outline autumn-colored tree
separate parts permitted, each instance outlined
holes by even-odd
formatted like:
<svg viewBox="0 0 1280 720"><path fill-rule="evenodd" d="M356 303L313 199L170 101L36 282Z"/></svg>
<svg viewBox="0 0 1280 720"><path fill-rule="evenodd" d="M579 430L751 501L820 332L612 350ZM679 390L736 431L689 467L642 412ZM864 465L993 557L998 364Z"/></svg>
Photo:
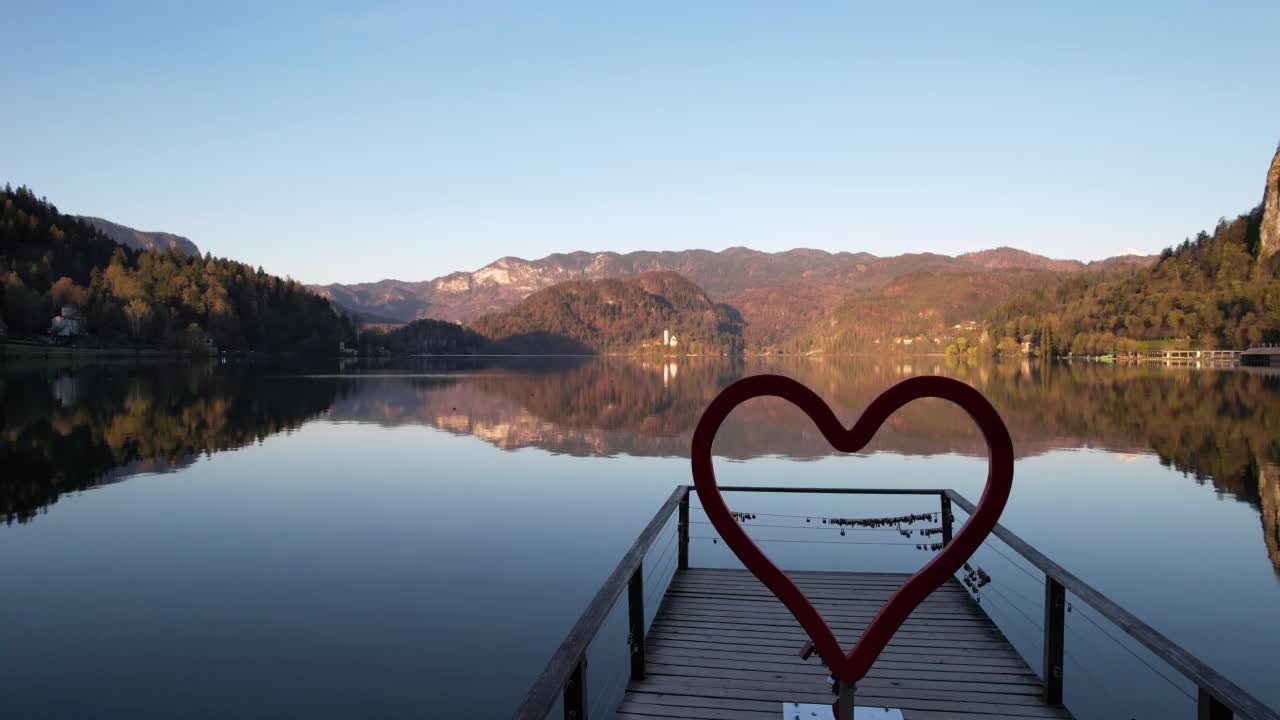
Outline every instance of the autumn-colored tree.
<svg viewBox="0 0 1280 720"><path fill-rule="evenodd" d="M117 244L93 228L58 212L57 208L25 188L6 188L0 195L0 278L4 278L0 308L11 336L43 334L55 309L70 304L84 311L93 340L105 343L127 342L186 349L191 343L193 324L219 347L229 350L303 350L336 351L339 340L352 339L353 327L330 303L295 282L271 276L242 263L211 257L189 257L176 250L138 252Z"/></svg>
<svg viewBox="0 0 1280 720"><path fill-rule="evenodd" d="M1243 348L1255 343L1280 341L1280 261L1261 262L1256 257L1261 208L1234 219L1220 221L1211 235L1204 231L1165 252L1153 267L1103 274L1081 274L1068 276L1049 289L1036 289L993 309L986 319L986 327L996 337L1019 339L1029 333L1040 354L1103 354L1113 352L1140 352L1163 347ZM1062 338L1073 338L1064 349Z"/></svg>

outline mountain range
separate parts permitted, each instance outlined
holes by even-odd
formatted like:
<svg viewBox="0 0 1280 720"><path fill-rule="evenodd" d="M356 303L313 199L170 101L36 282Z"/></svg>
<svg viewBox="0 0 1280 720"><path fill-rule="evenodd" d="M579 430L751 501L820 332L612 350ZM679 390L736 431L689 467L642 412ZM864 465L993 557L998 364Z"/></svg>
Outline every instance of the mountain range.
<svg viewBox="0 0 1280 720"><path fill-rule="evenodd" d="M533 261L506 256L474 272L459 272L420 282L389 280L363 284L310 286L313 290L356 315L404 322L427 317L468 324L487 314L509 310L532 293L564 282L629 277L656 271L676 272L701 287L714 302L730 305L740 312L745 323L744 336L753 346L774 344L823 317L853 297L882 288L895 280L927 273L1036 273L1048 277L1061 274L1147 266L1155 262L1155 256L1123 255L1092 263L1055 259L1007 247L953 256L925 253L880 257L871 254L800 249L771 253L736 247L717 252L705 250L623 253L586 251L550 255ZM948 297L933 297L939 304L951 304Z"/></svg>

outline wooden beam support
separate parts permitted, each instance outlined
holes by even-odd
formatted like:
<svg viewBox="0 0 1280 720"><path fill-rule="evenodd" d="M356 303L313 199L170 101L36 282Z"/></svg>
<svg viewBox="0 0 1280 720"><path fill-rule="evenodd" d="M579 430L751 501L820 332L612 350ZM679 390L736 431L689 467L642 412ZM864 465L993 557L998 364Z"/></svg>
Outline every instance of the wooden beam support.
<svg viewBox="0 0 1280 720"><path fill-rule="evenodd" d="M1198 693L1198 720L1232 720L1233 714L1231 710L1205 689L1201 686Z"/></svg>
<svg viewBox="0 0 1280 720"><path fill-rule="evenodd" d="M689 566L689 537L690 533L689 522L689 496L686 492L680 502L678 512L678 570L686 570Z"/></svg>
<svg viewBox="0 0 1280 720"><path fill-rule="evenodd" d="M942 544L945 546L951 542L953 535L953 519L952 504L950 498L944 494L940 494L941 510Z"/></svg>
<svg viewBox="0 0 1280 720"><path fill-rule="evenodd" d="M1046 702L1053 705L1063 705L1063 677L1065 642L1065 590L1062 584L1047 575L1045 579L1044 624L1044 634L1043 645L1044 649L1043 668L1044 696Z"/></svg>
<svg viewBox="0 0 1280 720"><path fill-rule="evenodd" d="M588 698L586 681L587 667L585 652L575 666L573 672L564 688L563 695L564 720L587 720Z"/></svg>
<svg viewBox="0 0 1280 720"><path fill-rule="evenodd" d="M628 596L629 636L630 658L630 679L634 682L643 681L646 677L645 638L645 619L643 577L643 563L636 568L629 581Z"/></svg>

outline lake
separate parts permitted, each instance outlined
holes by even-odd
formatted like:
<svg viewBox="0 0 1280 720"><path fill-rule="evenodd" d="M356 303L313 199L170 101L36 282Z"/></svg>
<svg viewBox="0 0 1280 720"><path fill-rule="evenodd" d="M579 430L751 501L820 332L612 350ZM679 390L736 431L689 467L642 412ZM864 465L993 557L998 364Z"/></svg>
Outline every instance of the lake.
<svg viewBox="0 0 1280 720"><path fill-rule="evenodd" d="M871 398L903 377L934 373L957 377L984 392L1009 424L1017 456L1014 491L1001 523L1268 703L1280 705L1274 670L1280 637L1280 375L1263 371L1034 363L983 364L906 358L674 359L435 358L384 364L110 364L55 367L11 362L0 367L0 555L0 693L7 717L462 717L508 717L590 598L675 485L689 482L688 440L701 411L722 387L745 375L774 371L807 383L850 423ZM976 502L985 478L985 445L961 412L938 401L918 401L891 417L863 454L836 455L798 410L760 398L741 406L722 428L715 445L720 482L758 485L952 487ZM841 536L802 519L935 511L937 498L744 494L730 500L761 516L750 529L784 568L912 571L931 555L896 533ZM1067 616L1067 703L1082 718L1192 717L1194 689L1082 605ZM993 578L980 592L984 607L1037 668L1043 586L1009 550L990 543L973 560ZM617 700L625 657L624 622L612 622L592 653L590 688L595 710ZM695 509L690 553L695 566L736 563ZM647 565L660 583L670 554Z"/></svg>

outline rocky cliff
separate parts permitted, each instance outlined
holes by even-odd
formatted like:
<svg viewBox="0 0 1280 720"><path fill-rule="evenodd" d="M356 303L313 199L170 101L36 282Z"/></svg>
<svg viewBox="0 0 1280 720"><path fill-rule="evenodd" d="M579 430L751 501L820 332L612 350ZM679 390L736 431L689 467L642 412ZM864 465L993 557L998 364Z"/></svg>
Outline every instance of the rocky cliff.
<svg viewBox="0 0 1280 720"><path fill-rule="evenodd" d="M1263 214L1261 229L1261 240L1259 257L1264 259L1280 251L1280 147L1279 145L1270 166L1264 191Z"/></svg>
<svg viewBox="0 0 1280 720"><path fill-rule="evenodd" d="M75 216L81 221L90 225L117 243L136 250L153 250L162 251L174 248L189 256L196 256L201 253L195 243L185 237L166 232L148 231L141 231L100 218L89 216Z"/></svg>

